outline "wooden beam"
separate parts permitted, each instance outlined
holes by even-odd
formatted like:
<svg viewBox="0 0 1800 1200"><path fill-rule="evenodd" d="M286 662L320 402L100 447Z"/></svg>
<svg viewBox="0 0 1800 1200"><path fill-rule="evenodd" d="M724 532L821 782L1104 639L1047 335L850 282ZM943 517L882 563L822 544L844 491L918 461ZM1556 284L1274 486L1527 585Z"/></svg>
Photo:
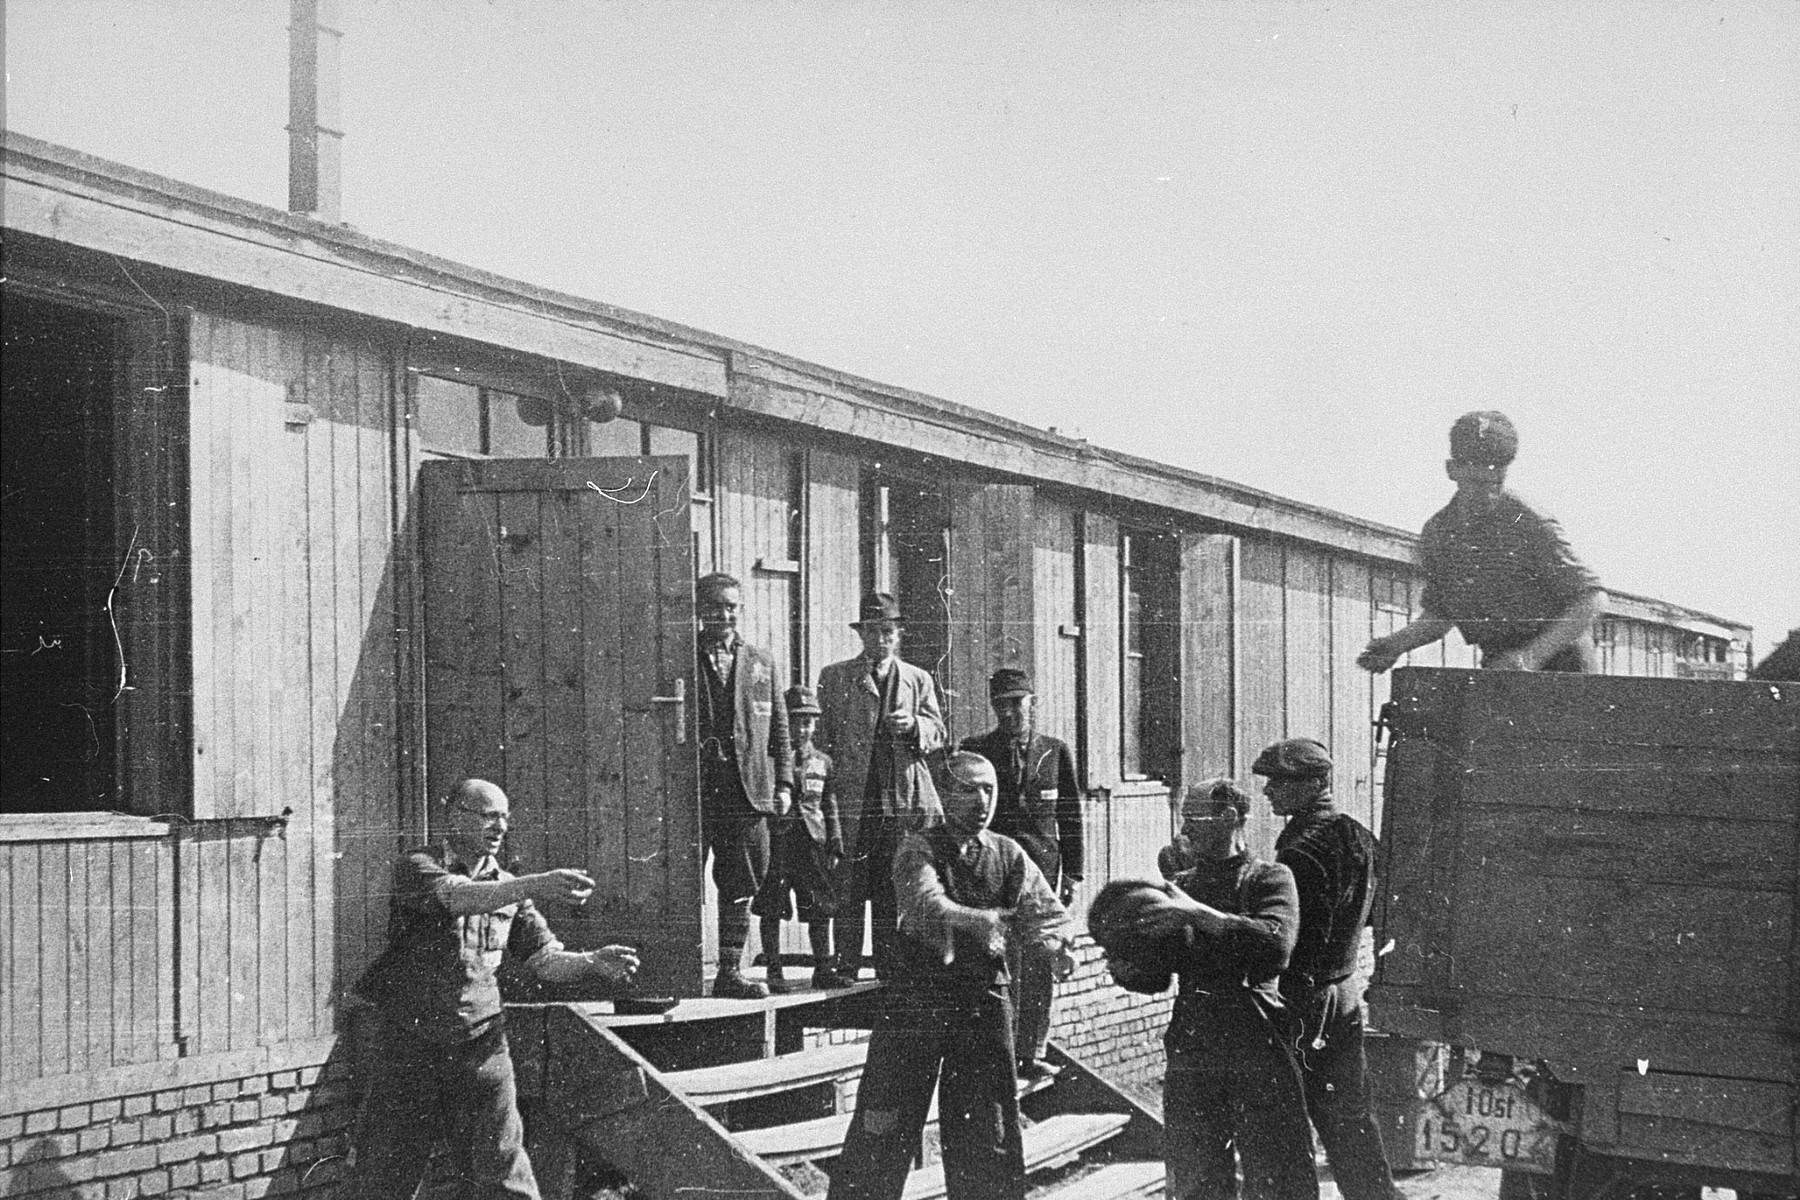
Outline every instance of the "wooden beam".
<svg viewBox="0 0 1800 1200"><path fill-rule="evenodd" d="M784 1177L742 1147L719 1122L666 1081L661 1073L610 1029L587 1020L576 1007L564 1005L546 1013L548 1064L543 1117L564 1126L584 1146L613 1164L648 1195L675 1196L696 1190L728 1192L735 1196L773 1200L806 1200Z"/></svg>
<svg viewBox="0 0 1800 1200"><path fill-rule="evenodd" d="M1147 504L1241 529L1265 531L1389 561L1411 563L1413 536L1186 471L1094 447L966 410L899 401L871 393L855 392L743 354L732 355L731 404L735 408L845 436L1118 499Z"/></svg>
<svg viewBox="0 0 1800 1200"><path fill-rule="evenodd" d="M71 181L40 171L8 154L3 205L7 228L100 252L434 332L459 336L580 366L715 396L727 394L724 355L698 347L678 348L632 337L564 305L476 286L446 269L438 271L345 248L323 227L305 234L276 226L212 218L151 194L124 195L77 188Z"/></svg>

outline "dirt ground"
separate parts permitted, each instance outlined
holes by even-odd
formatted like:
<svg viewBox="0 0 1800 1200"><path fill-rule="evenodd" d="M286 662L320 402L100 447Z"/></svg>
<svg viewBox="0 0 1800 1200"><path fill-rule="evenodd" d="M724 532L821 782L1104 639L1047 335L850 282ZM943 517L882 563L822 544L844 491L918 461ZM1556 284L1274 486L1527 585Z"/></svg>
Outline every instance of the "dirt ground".
<svg viewBox="0 0 1800 1200"><path fill-rule="evenodd" d="M1501 1171L1493 1168L1454 1166L1445 1166L1430 1170L1402 1175L1395 1181L1408 1200L1495 1200L1499 1193ZM1334 1185L1323 1182L1320 1196L1337 1200L1338 1192Z"/></svg>

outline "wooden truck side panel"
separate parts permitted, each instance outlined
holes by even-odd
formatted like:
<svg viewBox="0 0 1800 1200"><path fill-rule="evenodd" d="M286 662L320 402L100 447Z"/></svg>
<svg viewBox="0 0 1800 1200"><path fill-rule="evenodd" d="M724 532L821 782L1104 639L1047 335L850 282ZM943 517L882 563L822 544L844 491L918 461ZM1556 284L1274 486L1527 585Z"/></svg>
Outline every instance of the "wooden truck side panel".
<svg viewBox="0 0 1800 1200"><path fill-rule="evenodd" d="M1703 1166L1789 1173L1794 1170L1796 876L1800 866L1800 695L1768 684L1411 669L1395 672L1376 943L1385 947L1370 995L1377 1025L1394 1033L1544 1060L1559 1079L1584 1085L1580 1139L1596 1151Z"/></svg>

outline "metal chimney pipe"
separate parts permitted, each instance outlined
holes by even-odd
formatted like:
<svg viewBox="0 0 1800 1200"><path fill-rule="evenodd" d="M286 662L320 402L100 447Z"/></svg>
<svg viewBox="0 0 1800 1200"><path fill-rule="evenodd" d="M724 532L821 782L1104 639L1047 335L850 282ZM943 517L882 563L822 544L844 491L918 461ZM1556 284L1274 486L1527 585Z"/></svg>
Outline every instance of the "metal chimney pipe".
<svg viewBox="0 0 1800 1200"><path fill-rule="evenodd" d="M338 25L338 0L290 0L290 147L289 210L334 223L341 221L341 162L340 47L342 32Z"/></svg>

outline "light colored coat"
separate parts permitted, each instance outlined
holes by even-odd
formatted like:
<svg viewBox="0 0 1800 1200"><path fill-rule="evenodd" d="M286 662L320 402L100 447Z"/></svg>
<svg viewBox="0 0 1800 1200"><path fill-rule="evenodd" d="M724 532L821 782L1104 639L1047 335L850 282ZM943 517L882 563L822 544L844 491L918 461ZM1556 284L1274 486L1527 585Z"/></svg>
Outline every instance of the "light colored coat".
<svg viewBox="0 0 1800 1200"><path fill-rule="evenodd" d="M888 710L870 674L869 662L860 656L822 668L817 689L822 712L816 742L833 760L846 852L857 852L860 821L865 811L941 816L941 805L931 778L927 757L945 747L946 731L933 678L927 671L901 660L894 663L899 678L892 681L894 706L913 715L916 728L902 743L895 745L887 776L879 782L879 795L865 802L871 762L878 738L886 738L881 721Z"/></svg>

